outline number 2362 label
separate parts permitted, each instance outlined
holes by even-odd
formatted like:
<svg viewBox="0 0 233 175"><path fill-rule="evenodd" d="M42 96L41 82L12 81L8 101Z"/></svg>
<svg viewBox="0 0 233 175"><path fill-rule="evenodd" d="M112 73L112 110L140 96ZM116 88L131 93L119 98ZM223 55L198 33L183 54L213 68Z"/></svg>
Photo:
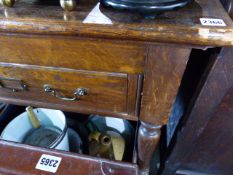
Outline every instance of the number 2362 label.
<svg viewBox="0 0 233 175"><path fill-rule="evenodd" d="M36 170L37 169L49 172L55 173L57 170L61 162L62 158L49 155L43 154L40 158L36 166Z"/></svg>

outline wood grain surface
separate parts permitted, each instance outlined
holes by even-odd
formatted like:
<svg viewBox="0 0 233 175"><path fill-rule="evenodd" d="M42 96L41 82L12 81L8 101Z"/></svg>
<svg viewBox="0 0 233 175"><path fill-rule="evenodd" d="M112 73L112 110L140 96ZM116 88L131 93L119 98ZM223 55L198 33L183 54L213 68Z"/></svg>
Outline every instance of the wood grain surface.
<svg viewBox="0 0 233 175"><path fill-rule="evenodd" d="M183 73L185 69L191 50L187 48L166 46L151 46L148 50L148 54L145 71L144 80L141 108L140 116L140 120L158 125L166 124L173 104L179 88Z"/></svg>
<svg viewBox="0 0 233 175"><path fill-rule="evenodd" d="M228 46L233 45L233 24L230 18L218 0L196 0L191 4L181 9L175 11L167 12L153 19L145 19L141 16L134 13L122 12L116 11L102 7L97 0L79 1L77 8L75 11L69 13L65 12L61 9L59 4L44 1L40 3L36 0L22 0L15 4L14 8L8 9L0 8L0 32L19 33L27 33L57 35L65 35L80 36L100 38L107 38L114 39L158 42L175 43L189 44L207 46ZM199 19L203 17L223 19L227 26L202 26Z"/></svg>
<svg viewBox="0 0 233 175"><path fill-rule="evenodd" d="M36 165L40 158L42 154L50 155L62 158L61 163L56 173L58 175L62 175L66 174L73 175L98 175L103 174L110 175L137 175L137 165L131 163L111 161L110 160L81 155L67 152L41 148L24 145L12 143L1 140L0 143L0 173L6 175L12 174L17 175L33 174L42 175L48 175L52 173L35 169Z"/></svg>
<svg viewBox="0 0 233 175"><path fill-rule="evenodd" d="M79 38L63 37L41 36L31 35L25 36L15 35L11 36L1 35L0 38L0 62L17 63L35 65L56 67L60 67L86 70L99 71L117 72L128 73L142 73L144 65L144 55L145 53L143 45L117 41L101 40L85 39Z"/></svg>
<svg viewBox="0 0 233 175"><path fill-rule="evenodd" d="M27 86L27 90L20 92L14 92L0 88L0 99L10 101L32 103L31 105L41 103L47 107L51 107L56 109L61 107L71 111L89 113L104 113L108 114L111 113L114 117L114 113L125 115L129 114L136 115L137 82L137 76L127 76L127 74L86 71L81 71L70 69L52 68L37 66L20 65L0 63L0 78L12 78L22 80ZM84 88L88 89L88 95L81 97L79 101L64 101L44 92L44 85L47 84L66 97L72 98L74 93L77 88ZM0 82L4 84L4 79ZM133 120L137 120L136 116Z"/></svg>
<svg viewBox="0 0 233 175"><path fill-rule="evenodd" d="M152 153L159 141L160 133L160 125L166 124L182 78L192 47L206 48L217 46L233 46L233 25L232 21L218 0L196 0L191 4L179 10L164 13L153 19L147 19L135 13L121 12L103 8L97 0L80 0L76 10L72 12L64 12L57 1L22 0L17 2L13 8L0 8L0 76L7 78L17 78L28 84L27 91L19 92L9 92L0 88L0 101L8 103L29 105L82 113L106 115L133 120L140 120L145 123L139 128L138 143L138 149L140 172L148 173L149 163ZM63 169L58 170L60 174L108 174L137 174L137 166L120 162L115 162L89 157L54 151L49 153L63 157L66 161L61 165ZM47 150L0 141L0 172L12 174L35 174L39 172L30 165L36 162L42 153L48 153ZM81 98L80 101L70 102L60 100L51 95L44 92L43 84L48 84L66 96L71 97L76 88L83 87L88 89L88 95ZM199 20L203 17L223 19L227 26L202 26ZM19 161L22 156L30 155L30 159ZM23 163L27 164L22 170ZM20 166L15 166L17 162Z"/></svg>

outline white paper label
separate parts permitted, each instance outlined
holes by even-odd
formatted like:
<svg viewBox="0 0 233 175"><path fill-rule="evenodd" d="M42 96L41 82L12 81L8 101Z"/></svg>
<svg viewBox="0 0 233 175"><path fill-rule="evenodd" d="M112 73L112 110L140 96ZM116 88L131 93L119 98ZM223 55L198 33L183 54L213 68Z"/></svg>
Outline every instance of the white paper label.
<svg viewBox="0 0 233 175"><path fill-rule="evenodd" d="M36 170L37 169L49 172L56 173L57 170L61 162L62 158L49 155L43 154L39 160L36 166Z"/></svg>
<svg viewBox="0 0 233 175"><path fill-rule="evenodd" d="M97 3L97 4L86 17L83 21L83 23L88 23L103 24L113 24L113 23L110 18L109 18L100 11L100 3Z"/></svg>
<svg viewBox="0 0 233 175"><path fill-rule="evenodd" d="M207 26L226 26L225 22L221 19L207 18L200 18L200 21L202 25Z"/></svg>

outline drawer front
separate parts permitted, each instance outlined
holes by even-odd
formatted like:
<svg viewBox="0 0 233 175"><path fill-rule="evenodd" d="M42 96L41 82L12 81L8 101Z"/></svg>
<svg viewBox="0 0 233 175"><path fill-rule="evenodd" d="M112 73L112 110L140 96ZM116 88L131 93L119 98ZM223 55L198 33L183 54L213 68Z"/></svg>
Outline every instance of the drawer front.
<svg viewBox="0 0 233 175"><path fill-rule="evenodd" d="M45 66L69 68L83 70L115 72L128 73L142 73L144 64L144 52L145 50L143 45L135 44L124 42L120 42L104 40L75 39L66 37L61 38L57 37L49 37L41 36L39 37L35 36L31 37L19 36L6 36L0 35L0 58L1 62L14 63L19 63L24 64Z"/></svg>
<svg viewBox="0 0 233 175"><path fill-rule="evenodd" d="M52 173L40 170L35 168L42 154L44 154L59 157L61 158L61 162L56 172L56 175L117 175L138 175L138 170L137 165L128 163L119 162L111 161L104 159L96 158L82 155L67 153L69 152L64 152L53 150L49 150L35 147L24 145L7 142L0 140L0 174L9 174L20 175L25 174L29 175L34 174L41 175L39 174L48 175Z"/></svg>
<svg viewBox="0 0 233 175"><path fill-rule="evenodd" d="M81 71L70 69L62 69L48 68L37 66L30 66L6 64L0 63L0 82L2 86L0 89L0 100L21 104L52 108L85 113L96 113L108 115L111 114L123 114L127 116L126 114L135 113L136 96L137 76L129 78L127 74L106 73L100 72ZM84 88L88 91L86 96L82 96L77 100L69 101L60 98L65 97L71 99L75 96L74 93L78 88ZM53 96L54 94L45 91L44 85L48 85L55 90L59 97ZM27 88L23 88L22 84L26 84ZM16 89L16 93L12 91L12 88Z"/></svg>

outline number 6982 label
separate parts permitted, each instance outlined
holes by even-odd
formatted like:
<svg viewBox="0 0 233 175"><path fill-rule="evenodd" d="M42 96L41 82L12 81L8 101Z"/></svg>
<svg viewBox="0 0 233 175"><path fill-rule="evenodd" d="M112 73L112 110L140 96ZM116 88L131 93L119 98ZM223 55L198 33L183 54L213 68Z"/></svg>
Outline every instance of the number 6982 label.
<svg viewBox="0 0 233 175"><path fill-rule="evenodd" d="M49 155L43 154L40 158L36 166L36 170L37 169L49 172L55 173L57 170L61 162L62 158Z"/></svg>

